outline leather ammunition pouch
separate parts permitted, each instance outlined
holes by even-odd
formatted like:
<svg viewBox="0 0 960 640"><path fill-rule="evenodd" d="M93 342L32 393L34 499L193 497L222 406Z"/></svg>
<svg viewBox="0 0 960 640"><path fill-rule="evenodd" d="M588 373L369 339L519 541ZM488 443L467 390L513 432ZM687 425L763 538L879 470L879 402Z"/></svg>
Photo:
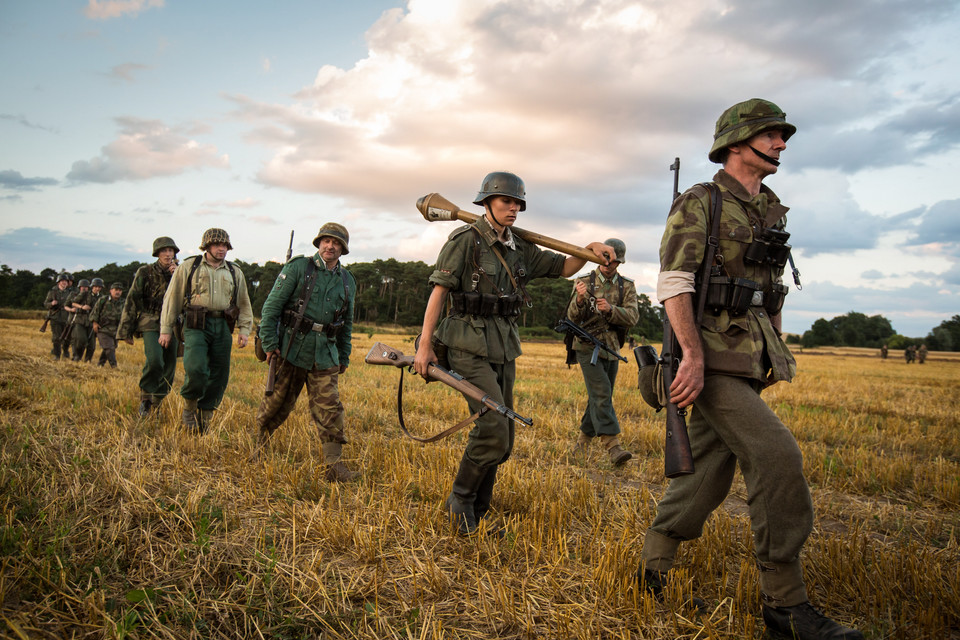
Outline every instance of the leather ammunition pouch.
<svg viewBox="0 0 960 640"><path fill-rule="evenodd" d="M452 315L470 315L484 317L496 316L509 317L518 316L524 301L522 296L518 294L513 294L506 296L500 296L490 293L454 291L450 295Z"/></svg>
<svg viewBox="0 0 960 640"><path fill-rule="evenodd" d="M184 326L188 329L199 329L201 330L205 328L205 322L208 311L204 306L188 304L184 310Z"/></svg>
<svg viewBox="0 0 960 640"><path fill-rule="evenodd" d="M775 266L782 269L786 264L792 247L786 243L790 236L789 232L768 228L764 228L756 232L753 240L744 253L744 262L750 264L766 264Z"/></svg>
<svg viewBox="0 0 960 640"><path fill-rule="evenodd" d="M770 290L764 292L764 297L763 306L770 316L775 316L780 313L786 296L789 290L788 286L781 284L775 283L771 285Z"/></svg>
<svg viewBox="0 0 960 640"><path fill-rule="evenodd" d="M227 323L230 333L233 334L240 311L239 307L235 304L231 303L223 312L223 317Z"/></svg>
<svg viewBox="0 0 960 640"><path fill-rule="evenodd" d="M716 315L723 311L727 311L732 316L743 316L750 306L762 303L761 285L749 279L723 276L711 276L706 294L705 308ZM755 297L756 292L761 294Z"/></svg>

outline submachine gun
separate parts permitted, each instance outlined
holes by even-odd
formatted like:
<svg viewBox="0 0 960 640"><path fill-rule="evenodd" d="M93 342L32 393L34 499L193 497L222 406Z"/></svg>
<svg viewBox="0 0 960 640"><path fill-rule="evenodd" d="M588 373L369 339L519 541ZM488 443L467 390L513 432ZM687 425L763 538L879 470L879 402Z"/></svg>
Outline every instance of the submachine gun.
<svg viewBox="0 0 960 640"><path fill-rule="evenodd" d="M558 332L571 334L575 337L594 345L590 363L592 365L596 365L598 359L600 348L613 355L620 360L628 363L628 359L624 357L618 352L607 346L607 344L590 333L585 329L567 318L563 318L558 323L554 330Z"/></svg>

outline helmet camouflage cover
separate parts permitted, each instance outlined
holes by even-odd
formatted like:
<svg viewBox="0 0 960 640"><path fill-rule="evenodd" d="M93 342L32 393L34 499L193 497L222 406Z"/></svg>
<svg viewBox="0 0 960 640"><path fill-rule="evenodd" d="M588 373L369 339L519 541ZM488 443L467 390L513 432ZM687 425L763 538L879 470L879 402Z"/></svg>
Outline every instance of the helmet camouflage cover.
<svg viewBox="0 0 960 640"><path fill-rule="evenodd" d="M102 279L98 277L96 277L91 280L91 286L94 287L103 287L104 283Z"/></svg>
<svg viewBox="0 0 960 640"><path fill-rule="evenodd" d="M121 292L124 288L122 283L118 282L115 282L110 285L110 289L114 289L121 290Z"/></svg>
<svg viewBox="0 0 960 640"><path fill-rule="evenodd" d="M625 263L625 258L626 248L625 244L622 240L615 238L611 238L604 241L604 244L614 249L615 253L614 261L615 260L620 263Z"/></svg>
<svg viewBox="0 0 960 640"><path fill-rule="evenodd" d="M497 195L512 197L520 202L520 211L525 211L526 207L525 198L525 186L523 180L515 174L508 172L499 171L489 173L483 180L481 187L473 203L481 206L487 198Z"/></svg>
<svg viewBox="0 0 960 640"><path fill-rule="evenodd" d="M341 255L347 255L349 252L348 248L349 240L349 234L346 228L341 224L333 222L328 222L321 227L317 235L313 241L313 245L318 248L322 237L330 237L339 241L342 246L342 251Z"/></svg>
<svg viewBox="0 0 960 640"><path fill-rule="evenodd" d="M231 251L233 248L230 242L228 233L224 229L216 228L210 228L204 232L199 249L204 251L212 244L225 244Z"/></svg>
<svg viewBox="0 0 960 640"><path fill-rule="evenodd" d="M783 131L783 141L787 141L796 131L796 127L786 121L786 114L775 104L766 100L755 98L734 105L723 112L716 124L713 145L708 155L710 161L716 163L722 162L723 152L729 146L748 140L758 134L771 129L779 129Z"/></svg>
<svg viewBox="0 0 960 640"><path fill-rule="evenodd" d="M153 249L152 253L153 257L157 257L160 251L165 248L172 248L175 253L179 253L179 249L173 239L169 237L163 236L155 239L153 243Z"/></svg>

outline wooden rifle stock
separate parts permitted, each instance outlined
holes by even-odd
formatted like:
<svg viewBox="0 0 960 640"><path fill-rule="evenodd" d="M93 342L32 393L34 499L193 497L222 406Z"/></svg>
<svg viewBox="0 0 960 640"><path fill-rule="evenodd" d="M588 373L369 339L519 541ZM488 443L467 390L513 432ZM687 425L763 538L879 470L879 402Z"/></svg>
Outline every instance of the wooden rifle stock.
<svg viewBox="0 0 960 640"><path fill-rule="evenodd" d="M669 401L670 389L680 360L677 342L668 318L664 316L663 346L661 355L662 379L668 401L666 408L666 426L664 472L667 479L694 473L694 463L685 421L686 410Z"/></svg>
<svg viewBox="0 0 960 640"><path fill-rule="evenodd" d="M521 416L508 407L494 400L485 392L469 382L456 372L446 370L435 363L431 363L428 368L428 378L445 384L465 395L478 401L488 408L516 421L532 426L532 419ZM406 356L399 350L377 341L365 358L365 363L373 365L387 365L401 368L414 366L414 356Z"/></svg>
<svg viewBox="0 0 960 640"><path fill-rule="evenodd" d="M277 368L277 357L275 354L270 359L265 387L265 396L271 396L274 392Z"/></svg>
<svg viewBox="0 0 960 640"><path fill-rule="evenodd" d="M41 333L46 332L47 327L50 321L50 316L48 315L44 320L39 330Z"/></svg>

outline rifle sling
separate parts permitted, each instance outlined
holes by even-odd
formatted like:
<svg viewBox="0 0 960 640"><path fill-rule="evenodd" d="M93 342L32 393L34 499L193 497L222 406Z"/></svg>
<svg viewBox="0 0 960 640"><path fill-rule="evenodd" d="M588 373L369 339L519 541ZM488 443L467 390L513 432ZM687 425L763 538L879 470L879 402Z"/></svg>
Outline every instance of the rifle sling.
<svg viewBox="0 0 960 640"><path fill-rule="evenodd" d="M700 289L697 294L695 323L698 329L703 316L709 283L710 275L719 241L718 236L719 232L720 220L722 213L722 195L717 185L712 182L704 184L710 194L711 210L711 229L708 236L705 254L700 273Z"/></svg>
<svg viewBox="0 0 960 640"><path fill-rule="evenodd" d="M406 428L403 416L402 401L403 375L403 368L400 368L401 374L398 387L397 402L397 406L399 422L400 427L404 434L416 441L424 443L434 442L449 436L461 430L472 423L478 418L489 410L485 405L477 412L459 423L440 432L427 437L419 437L414 435Z"/></svg>

